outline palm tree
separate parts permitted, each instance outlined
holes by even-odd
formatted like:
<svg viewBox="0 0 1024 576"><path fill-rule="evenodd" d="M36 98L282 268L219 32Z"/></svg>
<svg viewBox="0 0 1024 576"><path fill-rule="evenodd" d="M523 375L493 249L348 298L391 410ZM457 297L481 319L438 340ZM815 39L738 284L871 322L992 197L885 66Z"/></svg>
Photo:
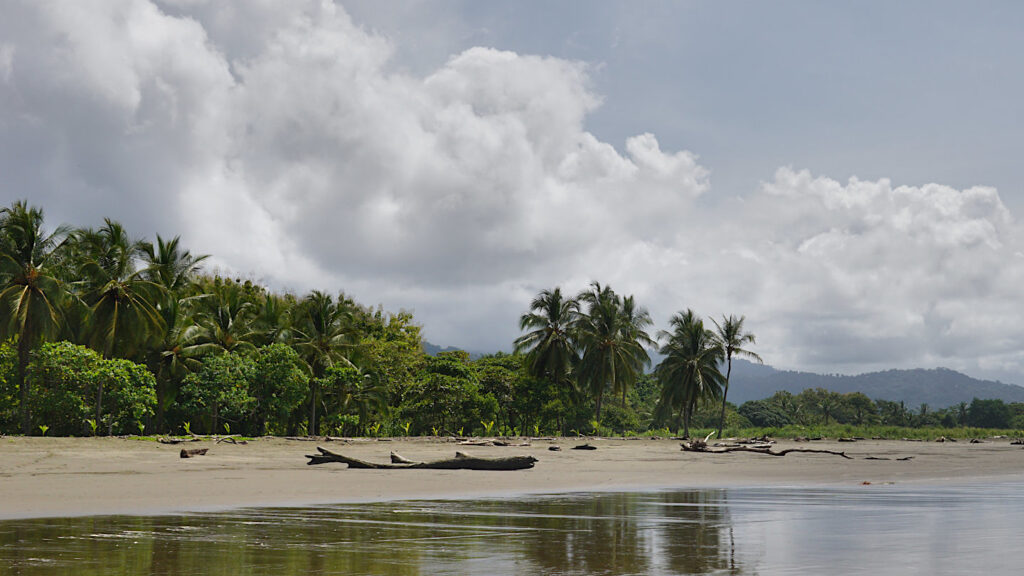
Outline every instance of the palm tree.
<svg viewBox="0 0 1024 576"><path fill-rule="evenodd" d="M158 284L145 278L145 270L137 270L136 260L144 255L144 245L141 241L131 240L122 225L107 218L104 226L97 230L82 230L75 235L82 260L81 267L83 300L88 307L88 315L84 325L85 336L89 346L107 358L120 358L135 359L144 354L167 328L157 307L164 295L164 289ZM96 419L100 420L104 388L102 380L97 388Z"/></svg>
<svg viewBox="0 0 1024 576"><path fill-rule="evenodd" d="M230 353L234 352L249 353L255 351L256 347L253 341L258 335L253 329L252 325L257 313L257 308L245 292L245 286L229 279L224 279L217 277L203 287L205 294L197 302L197 311L195 317L197 328L194 335L195 350L199 355Z"/></svg>
<svg viewBox="0 0 1024 576"><path fill-rule="evenodd" d="M724 356L724 351L713 332L704 328L703 322L690 309L673 316L670 321L672 332L661 331L658 337L666 342L659 351L665 357L656 369L656 375L663 385L658 407L660 413L670 412L673 408L678 410L677 421L682 418L684 426L684 436L688 436L690 419L694 408L700 399L716 398L721 392L725 379L718 367Z"/></svg>
<svg viewBox="0 0 1024 576"><path fill-rule="evenodd" d="M312 435L318 434L317 407L320 400L320 381L329 367L339 364L353 366L348 357L355 340L350 327L352 315L349 302L341 297L336 304L330 295L319 291L313 291L300 302L296 322L296 339L293 345L308 367L313 378L310 378L310 413L308 433Z"/></svg>
<svg viewBox="0 0 1024 576"><path fill-rule="evenodd" d="M755 344L756 340L754 334L744 331L745 316L738 317L731 315L724 318L721 324L713 320L717 330L717 337L724 351L727 365L727 371L725 377L725 383L722 395L722 406L717 434L717 438L721 438L725 415L726 401L731 373L731 361L734 356L750 358L759 363L763 363L761 356L743 347Z"/></svg>
<svg viewBox="0 0 1024 576"><path fill-rule="evenodd" d="M205 255L193 256L190 251L180 248L180 237L176 236L167 242L157 234L157 246L147 242L141 244L141 248L148 266L144 272L147 279L161 285L168 293L179 294L192 287L203 262L210 257Z"/></svg>
<svg viewBox="0 0 1024 576"><path fill-rule="evenodd" d="M65 294L63 286L51 273L48 266L52 257L61 247L63 238L67 236L68 228L60 227L48 235L43 232L43 213L41 209L27 206L26 201L19 201L0 211L0 321L0 336L6 338L17 337L17 363L16 378L19 389L20 413L23 433L29 434L31 430L31 417L29 411L29 383L25 376L31 352L42 340L58 333L62 324L62 301Z"/></svg>
<svg viewBox="0 0 1024 576"><path fill-rule="evenodd" d="M530 304L530 311L520 317L520 330L531 330L515 340L515 349L517 353L526 351L526 366L530 375L560 385L568 381L568 376L577 359L576 349L571 334L571 330L578 316L578 303L575 299L563 297L560 287L552 290L542 290Z"/></svg>
<svg viewBox="0 0 1024 576"><path fill-rule="evenodd" d="M77 241L83 251L84 261L81 266L83 299L89 308L85 329L88 345L107 358L118 357L131 359L136 357L165 330L164 322L157 308L164 295L164 290L160 285L146 278L146 271L137 269L136 260L144 255L144 243L129 239L123 225L106 218L105 225L98 230L84 230L77 233Z"/></svg>
<svg viewBox="0 0 1024 576"><path fill-rule="evenodd" d="M603 287L597 282L593 282L589 290L581 293L577 298L586 305L586 312L578 316L573 328L577 343L582 351L577 374L581 385L589 388L595 399L595 417L599 422L604 391L610 387L613 393L625 393L629 385L634 382L650 360L642 344L651 340L642 329L650 322L645 311L636 308L631 296L628 313L622 299L609 287Z"/></svg>

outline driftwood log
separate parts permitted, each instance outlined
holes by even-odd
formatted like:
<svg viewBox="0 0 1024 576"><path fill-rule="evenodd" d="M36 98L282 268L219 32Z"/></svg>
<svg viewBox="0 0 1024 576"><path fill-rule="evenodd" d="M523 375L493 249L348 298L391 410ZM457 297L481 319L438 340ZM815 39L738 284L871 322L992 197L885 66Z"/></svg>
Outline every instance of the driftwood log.
<svg viewBox="0 0 1024 576"><path fill-rule="evenodd" d="M349 457L329 451L322 447L318 447L319 455L306 455L309 460L308 465L314 465L332 462L347 464L350 469L425 469L454 470L458 469L475 470L508 471L532 468L538 460L531 456L515 456L496 458L484 458L470 456L462 452L456 452L455 458L426 462L416 462L405 458L392 451L391 456L391 463L384 464L369 462Z"/></svg>
<svg viewBox="0 0 1024 576"><path fill-rule="evenodd" d="M200 449L182 449L180 452L180 458L192 458L192 457L205 455L208 451L207 447Z"/></svg>
<svg viewBox="0 0 1024 576"><path fill-rule="evenodd" d="M736 452L749 452L759 454L774 456L784 456L790 453L818 453L835 455L840 456L846 459L854 459L848 456L843 452L838 452L829 450L792 448L776 451L772 451L770 447L766 446L736 446L720 448L708 448L706 441L696 440L691 443L681 443L682 451L718 454Z"/></svg>

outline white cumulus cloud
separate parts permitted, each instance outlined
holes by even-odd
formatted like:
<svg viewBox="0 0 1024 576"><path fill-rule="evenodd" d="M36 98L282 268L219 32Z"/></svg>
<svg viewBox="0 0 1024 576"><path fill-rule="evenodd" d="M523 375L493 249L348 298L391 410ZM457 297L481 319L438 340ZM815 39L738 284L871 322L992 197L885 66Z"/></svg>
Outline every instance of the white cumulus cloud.
<svg viewBox="0 0 1024 576"><path fill-rule="evenodd" d="M715 198L709 170L689 151L663 150L655 134L641 133L623 142L604 142L586 130L587 117L602 104L589 82L590 64L483 47L467 49L428 73L413 75L394 65L392 40L358 26L339 5L326 1L111 0L95 3L4 1L0 28L0 194L5 203L24 196L46 208L52 223L95 224L102 215L120 219L140 234L180 234L192 250L214 254L217 265L294 290L343 289L365 303L414 309L431 340L478 349L507 348L516 334L516 319L538 289L561 285L573 291L596 279L639 297L663 326L669 315L687 306L705 314L745 313L767 360L782 366L844 371L891 366L943 365L988 373L1022 374L1022 329L1014 323L1015 291L1024 277L1018 226L993 188L959 190L939 185L895 186L887 180L841 182L784 167L759 189L735 198Z"/></svg>

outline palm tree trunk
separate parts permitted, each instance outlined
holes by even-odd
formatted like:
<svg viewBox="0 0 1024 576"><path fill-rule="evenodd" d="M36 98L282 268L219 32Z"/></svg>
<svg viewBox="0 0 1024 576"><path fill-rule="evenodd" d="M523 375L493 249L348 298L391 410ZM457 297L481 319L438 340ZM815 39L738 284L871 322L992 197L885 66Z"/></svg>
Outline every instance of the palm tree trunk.
<svg viewBox="0 0 1024 576"><path fill-rule="evenodd" d="M728 355L727 360L727 371L721 409L720 418L717 434L717 438L721 440L726 407L726 401L731 373L731 355Z"/></svg>
<svg viewBox="0 0 1024 576"><path fill-rule="evenodd" d="M601 412L602 399L603 395L603 390L598 392L596 400L596 419L598 423L600 422Z"/></svg>
<svg viewBox="0 0 1024 576"><path fill-rule="evenodd" d="M22 432L27 436L31 433L31 416L29 408L30 388L30 383L27 377L27 370L30 357L29 339L27 334L22 334L18 339L18 363L16 379L17 377L20 396L20 412L22 428Z"/></svg>
<svg viewBox="0 0 1024 576"><path fill-rule="evenodd" d="M308 434L313 436L318 435L318 429L316 415L317 417L317 400L319 388L319 384L314 382L311 385L312 396L311 401L311 408L309 426Z"/></svg>

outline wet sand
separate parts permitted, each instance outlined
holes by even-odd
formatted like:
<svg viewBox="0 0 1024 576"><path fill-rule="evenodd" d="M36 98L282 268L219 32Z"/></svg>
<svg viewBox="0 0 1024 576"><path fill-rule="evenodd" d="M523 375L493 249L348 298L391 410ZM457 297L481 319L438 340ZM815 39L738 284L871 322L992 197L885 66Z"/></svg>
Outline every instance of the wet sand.
<svg viewBox="0 0 1024 576"><path fill-rule="evenodd" d="M172 445L131 438L37 438L1 437L0 442L0 518L52 517L117 514L158 514L256 506L314 505L324 503L434 498L460 498L567 492L754 486L873 485L889 483L908 484L949 484L1024 481L1024 450L1007 439L993 439L980 444L869 440L852 443L778 441L777 449L794 447L845 451L853 461L832 455L792 453L782 458L749 453L701 454L680 452L679 441L663 439L586 439L566 438L533 440L530 446L500 447L459 446L454 440L417 438L382 441L371 439L324 442L263 438L241 445L208 441ZM304 454L314 453L317 445L363 460L387 462L391 450L416 461L449 458L458 450L484 457L530 454L539 459L534 469L510 472L408 470L350 470L342 464L307 466ZM206 456L180 459L181 448L209 448ZM569 449L585 441L599 448L590 452ZM563 450L548 451L553 444ZM869 456L890 460L865 460Z"/></svg>

